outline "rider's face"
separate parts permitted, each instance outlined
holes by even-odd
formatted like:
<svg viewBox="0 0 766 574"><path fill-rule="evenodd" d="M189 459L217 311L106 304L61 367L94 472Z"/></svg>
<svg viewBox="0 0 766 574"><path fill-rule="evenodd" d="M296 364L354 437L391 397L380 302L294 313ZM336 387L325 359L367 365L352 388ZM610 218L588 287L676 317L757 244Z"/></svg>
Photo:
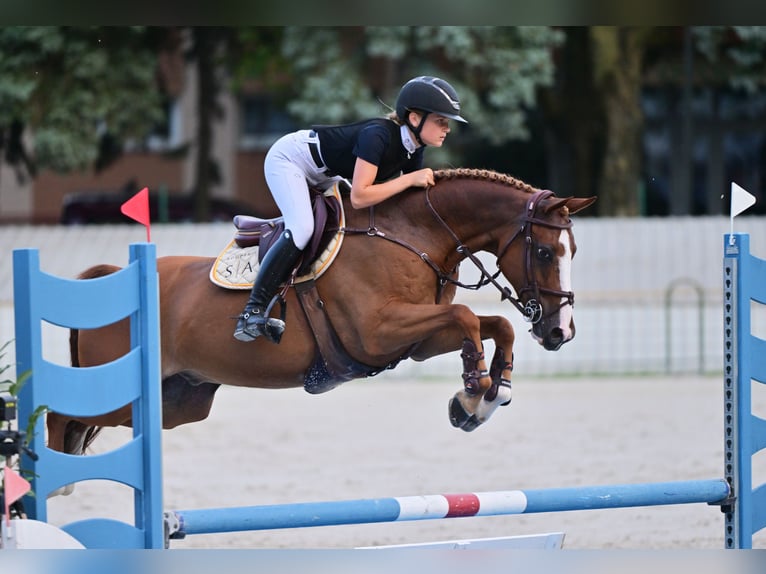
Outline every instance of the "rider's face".
<svg viewBox="0 0 766 574"><path fill-rule="evenodd" d="M443 116L431 112L427 117L420 134L422 141L427 145L437 147L441 147L448 133L450 132L449 119ZM417 122L413 125L419 124L420 118L418 115Z"/></svg>

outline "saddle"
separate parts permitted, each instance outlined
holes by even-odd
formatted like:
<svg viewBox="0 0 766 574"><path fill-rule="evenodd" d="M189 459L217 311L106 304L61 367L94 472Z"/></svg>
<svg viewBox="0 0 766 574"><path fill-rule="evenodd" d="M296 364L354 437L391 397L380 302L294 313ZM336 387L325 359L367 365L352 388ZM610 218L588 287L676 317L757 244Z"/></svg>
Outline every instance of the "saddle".
<svg viewBox="0 0 766 574"><path fill-rule="evenodd" d="M334 194L327 194L315 189L311 189L310 194L314 219L314 230L312 238L306 247L297 274L301 276L309 272L311 265L327 247L334 234L339 231L342 218L342 205ZM264 219L246 215L236 215L233 220L236 230L234 241L238 247L243 248L258 246L258 262L262 262L265 255L285 229L284 218Z"/></svg>
<svg viewBox="0 0 766 574"><path fill-rule="evenodd" d="M311 189L311 199L314 216L314 233L293 273L292 278L278 295L282 309L283 320L286 312L285 293L290 286L294 285L298 299L313 333L317 346L317 351L312 365L304 375L304 389L311 394L324 393L349 380L376 375L383 369L363 364L350 357L341 342L326 312L324 303L316 287L316 280L330 265L339 251L342 243L345 220L340 193L349 193L348 183L342 180L325 192ZM268 250L285 229L284 218L264 219L239 214L233 220L236 230L234 238L224 249L211 268L210 279L216 285L230 289L250 289L256 276L259 265Z"/></svg>
<svg viewBox="0 0 766 574"><path fill-rule="evenodd" d="M215 284L226 289L241 290L249 290L253 284L262 260L268 250L285 229L284 218L264 219L246 215L236 215L233 220L236 229L234 238L225 246L216 259L210 271L210 280ZM344 235L339 231L346 225L341 200L341 189L345 182L340 182L324 192L311 189L311 200L315 223L313 236L305 249L293 279L295 283L318 278L330 265L340 250Z"/></svg>

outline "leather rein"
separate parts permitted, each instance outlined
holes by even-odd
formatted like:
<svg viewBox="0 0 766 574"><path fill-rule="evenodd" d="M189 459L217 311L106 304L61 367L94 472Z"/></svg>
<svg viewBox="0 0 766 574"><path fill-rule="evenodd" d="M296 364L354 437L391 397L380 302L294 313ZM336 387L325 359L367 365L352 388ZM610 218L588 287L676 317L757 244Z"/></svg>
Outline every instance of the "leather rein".
<svg viewBox="0 0 766 574"><path fill-rule="evenodd" d="M369 207L369 228L365 229L343 228L339 231L350 234L365 234L371 237L379 237L401 246L416 254L436 272L439 287L436 299L437 304L447 283L470 290L476 290L491 283L501 294L501 301L508 300L518 309L526 321L534 324L543 319L543 309L540 299L541 294L555 295L563 299L557 308L549 312L547 316L554 314L565 305L574 303L574 293L570 291L562 291L539 286L534 278L532 226L537 225L555 229L567 229L572 227L572 222L559 224L540 219L537 215L538 206L545 199L553 195L552 191L544 190L536 191L528 201L522 225L497 254L496 259L498 270L493 274L488 271L472 251L460 239L436 210L430 198L430 186L425 191L426 204L436 219L450 235L457 245L456 251L472 262L482 275L481 279L475 284L465 284L457 280L457 266L450 272L446 273L434 262L428 254L405 241L388 235L376 227L375 220L374 206ZM501 285L496 279L501 274L500 261L516 239L524 235L525 284L520 290L517 298L509 287ZM525 304L521 299L528 292L532 293Z"/></svg>

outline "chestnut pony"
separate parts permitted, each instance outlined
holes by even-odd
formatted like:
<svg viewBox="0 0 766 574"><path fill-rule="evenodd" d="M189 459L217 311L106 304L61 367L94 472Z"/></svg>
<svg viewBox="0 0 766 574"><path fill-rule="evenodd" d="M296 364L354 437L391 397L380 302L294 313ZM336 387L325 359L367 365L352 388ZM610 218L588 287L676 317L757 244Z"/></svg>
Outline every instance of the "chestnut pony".
<svg viewBox="0 0 766 574"><path fill-rule="evenodd" d="M490 283L532 323L531 334L547 350L556 350L575 336L570 268L576 248L569 216L593 203L595 198L558 198L550 191L540 190L507 175L485 170L452 169L436 171L433 188L408 190L368 210L354 210L344 196L345 234L341 249L333 264L315 281L321 304L348 358L370 370L358 376L372 375L408 357L418 361L462 349L464 387L450 400L449 415L453 425L469 432L487 420L497 407L509 403L514 337L513 325L503 316L477 316L465 305L452 303L458 287L478 288ZM308 385L307 376L317 356L317 343L293 287L285 291L286 330L278 346L261 337L247 344L233 339L234 320L244 305L249 292L221 289L208 279L213 258L192 256L158 257L164 429L207 418L219 384L276 389ZM109 414L76 420L56 413L48 413L49 447L65 452L82 454L102 426L130 425L130 404ZM99 329L70 332L72 366L86 367L110 362L129 351L129 319ZM465 285L458 280L459 265L467 259L479 268L482 278L476 285ZM80 274L82 280L118 271L118 267L100 264ZM497 273L488 272L474 253L485 251L496 256ZM489 365L482 352L484 339L494 339L495 353ZM497 281L501 273L514 290Z"/></svg>

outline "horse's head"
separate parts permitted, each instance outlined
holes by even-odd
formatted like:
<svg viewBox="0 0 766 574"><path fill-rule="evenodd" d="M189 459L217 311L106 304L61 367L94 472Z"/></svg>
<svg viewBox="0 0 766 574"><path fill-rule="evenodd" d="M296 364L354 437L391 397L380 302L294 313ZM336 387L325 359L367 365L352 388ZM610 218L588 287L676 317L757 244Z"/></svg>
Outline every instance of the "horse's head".
<svg viewBox="0 0 766 574"><path fill-rule="evenodd" d="M546 350L556 350L574 337L575 331L572 309L574 301L571 278L571 262L576 250L570 216L595 202L596 198L557 198L549 191L536 191L526 198L525 210L518 225L510 229L499 245L498 264L503 275L510 280L516 291L518 299L506 291L505 296L513 302L532 325L531 334Z"/></svg>

